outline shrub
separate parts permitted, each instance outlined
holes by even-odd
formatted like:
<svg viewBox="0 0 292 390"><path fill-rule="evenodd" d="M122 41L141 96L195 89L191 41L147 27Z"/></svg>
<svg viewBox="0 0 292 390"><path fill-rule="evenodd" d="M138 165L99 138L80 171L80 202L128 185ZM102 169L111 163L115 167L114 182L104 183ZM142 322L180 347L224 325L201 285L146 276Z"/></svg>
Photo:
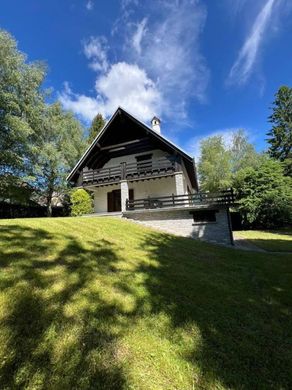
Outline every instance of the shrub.
<svg viewBox="0 0 292 390"><path fill-rule="evenodd" d="M78 189L73 191L70 198L71 200L71 215L74 216L78 216L91 213L93 209L92 205L92 201L91 197L88 192L83 189Z"/></svg>

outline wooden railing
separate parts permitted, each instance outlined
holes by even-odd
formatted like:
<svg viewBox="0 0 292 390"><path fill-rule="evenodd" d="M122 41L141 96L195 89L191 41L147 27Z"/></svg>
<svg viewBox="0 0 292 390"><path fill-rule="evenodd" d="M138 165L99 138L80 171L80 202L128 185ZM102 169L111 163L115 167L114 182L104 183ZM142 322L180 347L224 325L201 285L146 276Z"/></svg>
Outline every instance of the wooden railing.
<svg viewBox="0 0 292 390"><path fill-rule="evenodd" d="M135 179L145 177L150 177L161 174L168 174L176 171L176 164L175 160L171 157L161 157L163 158L152 159L139 162L127 163L122 163L119 165L101 169L95 170L83 170L82 175L82 180L84 184L110 182L115 182L126 179Z"/></svg>
<svg viewBox="0 0 292 390"><path fill-rule="evenodd" d="M184 195L174 195L159 197L152 197L130 200L126 199L126 209L130 211L133 210L152 209L170 207L183 207L187 206L204 205L232 205L234 202L234 195L232 189L215 193L199 192L199 193Z"/></svg>

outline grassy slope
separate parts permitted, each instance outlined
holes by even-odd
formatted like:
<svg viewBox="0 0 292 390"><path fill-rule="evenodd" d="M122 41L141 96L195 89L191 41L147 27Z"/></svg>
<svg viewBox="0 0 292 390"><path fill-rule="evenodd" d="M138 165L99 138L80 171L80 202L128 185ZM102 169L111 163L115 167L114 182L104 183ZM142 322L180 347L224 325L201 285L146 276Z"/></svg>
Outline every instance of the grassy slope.
<svg viewBox="0 0 292 390"><path fill-rule="evenodd" d="M40 219L0 221L0 388L55 389L172 389L215 388L220 389L291 388L292 357L291 344L292 260L291 256L236 251L159 233L125 221L97 218Z"/></svg>
<svg viewBox="0 0 292 390"><path fill-rule="evenodd" d="M257 246L268 251L281 252L292 252L292 229L281 229L283 230L269 231L259 231L255 230L245 231L240 231L236 232L236 235L250 241Z"/></svg>

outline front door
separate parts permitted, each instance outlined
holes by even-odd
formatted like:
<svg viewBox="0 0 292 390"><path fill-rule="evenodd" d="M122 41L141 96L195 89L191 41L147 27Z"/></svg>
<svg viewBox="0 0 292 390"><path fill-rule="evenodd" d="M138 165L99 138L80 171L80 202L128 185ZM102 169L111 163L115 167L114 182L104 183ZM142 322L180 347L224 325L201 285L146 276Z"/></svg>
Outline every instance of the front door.
<svg viewBox="0 0 292 390"><path fill-rule="evenodd" d="M116 212L121 211L121 191L122 190L118 189L107 193L108 212Z"/></svg>

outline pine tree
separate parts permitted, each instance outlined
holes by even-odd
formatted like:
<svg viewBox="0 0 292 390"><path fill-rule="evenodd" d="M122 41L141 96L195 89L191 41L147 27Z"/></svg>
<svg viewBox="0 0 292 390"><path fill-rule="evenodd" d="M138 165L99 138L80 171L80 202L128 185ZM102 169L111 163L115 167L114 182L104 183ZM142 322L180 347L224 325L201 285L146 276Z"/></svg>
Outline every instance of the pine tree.
<svg viewBox="0 0 292 390"><path fill-rule="evenodd" d="M267 133L268 137L268 142L270 145L268 152L270 156L284 163L285 174L292 177L292 88L285 86L281 86L275 96L275 100L272 108L273 112L268 121L272 124L272 129Z"/></svg>
<svg viewBox="0 0 292 390"><path fill-rule="evenodd" d="M96 137L100 132L104 126L105 125L105 121L102 115L100 113L96 115L93 120L90 128L89 129L88 143L91 144Z"/></svg>

